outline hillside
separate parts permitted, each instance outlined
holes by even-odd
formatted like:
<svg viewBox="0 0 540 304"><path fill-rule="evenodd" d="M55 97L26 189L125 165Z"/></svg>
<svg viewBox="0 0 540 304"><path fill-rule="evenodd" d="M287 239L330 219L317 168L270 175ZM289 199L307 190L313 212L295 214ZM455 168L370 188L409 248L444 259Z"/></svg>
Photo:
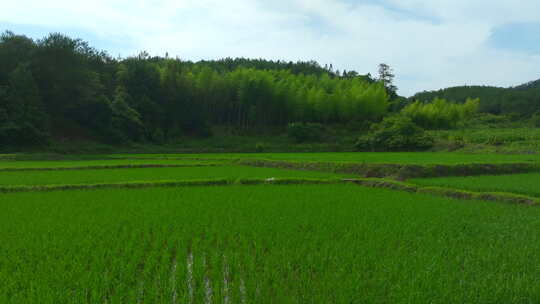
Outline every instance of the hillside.
<svg viewBox="0 0 540 304"><path fill-rule="evenodd" d="M437 91L419 93L413 98L430 104L419 102L406 106L410 100L397 96L391 68L384 64L380 64L378 79L352 71L335 71L331 65L321 65L314 61L287 62L261 59L231 58L195 62L169 57L153 57L145 52L126 58L113 58L106 52L95 49L86 42L57 33L36 40L9 32L0 35L0 148L46 146L52 143L69 144L75 141L84 141L116 145L128 144L155 145L185 143L194 138L201 139L212 138L211 142L204 142L205 148L230 135L241 137L252 136L251 146L265 147L259 142L264 135L289 136L299 143L306 141L316 142L323 141L351 149L361 133L378 128L390 128L392 134L399 134L391 127L407 121L426 129L455 128L479 110L483 112L498 114L517 113L524 117L540 111L540 88L537 81L511 89L482 86L455 87ZM381 141L369 137L356 148L372 150L413 148L405 141L399 142L405 146L390 145L382 147ZM432 142L419 140L413 149L430 147ZM460 105L442 100L433 100L437 97L464 103ZM392 142L381 132L384 142ZM279 147L288 144L278 139ZM399 114L401 120L392 119Z"/></svg>
<svg viewBox="0 0 540 304"><path fill-rule="evenodd" d="M105 52L93 48L86 42L56 33L37 40L5 31L0 37L0 146L29 146L46 144L50 138L66 141L73 139L89 139L108 143L147 142L159 144L176 141L185 136L209 136L214 125L236 130L283 128L292 122L330 124L344 124L366 121L376 121L387 114L392 95L388 82L376 81L369 75L362 75L355 71L334 71L332 65L322 66L314 61L291 62L241 58L194 62L171 57L153 57L145 52L126 58L113 58Z"/></svg>
<svg viewBox="0 0 540 304"><path fill-rule="evenodd" d="M489 86L462 86L447 88L435 91L426 91L418 93L411 97L410 100L419 100L427 103L437 97L458 102L465 102L467 98L481 98L480 111L495 114L503 114L516 113L525 116L529 116L534 113L540 111L540 80L536 80L525 84L510 88L495 87Z"/></svg>
<svg viewBox="0 0 540 304"><path fill-rule="evenodd" d="M528 82L524 84L515 87L512 89L517 89L524 90L531 89L540 88L540 79L537 80Z"/></svg>

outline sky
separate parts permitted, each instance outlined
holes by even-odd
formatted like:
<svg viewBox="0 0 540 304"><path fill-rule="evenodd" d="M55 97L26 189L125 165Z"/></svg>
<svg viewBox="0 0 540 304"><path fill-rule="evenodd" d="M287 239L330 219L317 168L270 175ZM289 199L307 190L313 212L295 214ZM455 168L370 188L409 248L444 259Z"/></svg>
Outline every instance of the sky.
<svg viewBox="0 0 540 304"><path fill-rule="evenodd" d="M135 55L144 50L153 55L168 55L186 60L215 59L230 57L241 57L289 60L315 60L322 64L331 64L338 70L355 70L362 74L370 73L376 76L378 63L388 63L394 70L400 95L409 96L417 92L461 85L476 85L513 86L540 78L540 0L226 0L107 0L81 1L53 0L44 1L18 0L4 2L0 11L0 31L8 30L38 39L52 32L59 32L88 41L91 45L116 57Z"/></svg>

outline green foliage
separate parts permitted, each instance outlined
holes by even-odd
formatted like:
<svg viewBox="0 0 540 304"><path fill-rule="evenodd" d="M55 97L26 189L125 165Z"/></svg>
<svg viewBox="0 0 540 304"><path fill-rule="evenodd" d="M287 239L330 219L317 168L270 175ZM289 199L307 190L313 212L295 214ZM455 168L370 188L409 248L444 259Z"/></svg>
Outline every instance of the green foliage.
<svg viewBox="0 0 540 304"><path fill-rule="evenodd" d="M162 129L160 128L154 128L150 136L150 139L153 143L160 144L164 143L166 139L165 140L165 135Z"/></svg>
<svg viewBox="0 0 540 304"><path fill-rule="evenodd" d="M83 137L97 138L107 142L151 142L161 144L175 141L183 135L211 136L210 127L220 125L247 131L254 127L282 127L292 122L313 123L342 123L377 120L385 115L389 106L389 98L383 83L374 81L369 75L364 76L352 71L340 75L330 67L321 67L315 62L291 63L243 59L226 59L215 61L188 62L166 57L150 57L145 51L136 56L123 59L115 59L90 47L86 42L55 33L37 41L7 32L0 37L0 98L5 99L6 92L17 92L8 78L18 66L23 66L36 82L28 87L32 92L12 100L18 109L24 103L38 104L37 96L44 107L35 107L40 115L50 117L51 125L39 125L35 129L63 138L67 135L66 126L76 126L69 130L80 129ZM6 122L2 128L5 134L24 124ZM10 109L0 109L0 115L13 117ZM22 118L33 127L35 122ZM9 139L10 144L20 144Z"/></svg>
<svg viewBox="0 0 540 304"><path fill-rule="evenodd" d="M479 127L488 126L492 127L493 126L506 126L510 124L511 122L510 118L506 115L497 115L489 113L480 113L474 117L474 123L478 125Z"/></svg>
<svg viewBox="0 0 540 304"><path fill-rule="evenodd" d="M526 90L531 89L540 88L540 79L532 81L531 81L515 87L512 89L521 90Z"/></svg>
<svg viewBox="0 0 540 304"><path fill-rule="evenodd" d="M425 102L431 101L435 98L442 98L462 103L471 98L479 98L481 101L479 107L479 111L485 113L499 114L518 113L523 116L530 117L531 114L540 110L540 86L538 86L539 81L535 81L513 88L506 88L483 86L464 86L448 88L436 91L424 92L419 93L410 98L413 100L419 100Z"/></svg>
<svg viewBox="0 0 540 304"><path fill-rule="evenodd" d="M460 104L449 102L443 99L436 98L431 103L425 103L417 101L403 108L400 113L405 116L410 118L415 123L427 129L443 129L452 128L472 117L477 111L480 101L477 99L468 99L464 104Z"/></svg>
<svg viewBox="0 0 540 304"><path fill-rule="evenodd" d="M367 134L359 138L356 144L356 149L363 151L404 151L425 150L433 146L434 141L432 137L427 134L422 128L417 125L408 117L392 116L384 119L381 123L373 125L371 131Z"/></svg>
<svg viewBox="0 0 540 304"><path fill-rule="evenodd" d="M223 128L235 130L234 134L245 134L254 130L279 130L293 122L306 124L315 123L334 126L350 126L352 130L367 129L372 122L380 120L391 112L400 112L425 129L455 128L468 121L508 127L530 118L533 125L540 125L539 118L530 115L540 110L538 81L510 89L483 87L452 88L438 92L424 92L415 96L422 101L435 100L429 103L410 102L395 95L391 69L386 65L381 66L380 81L376 81L369 75L361 75L354 71L337 72L330 66L323 67L314 61L296 63L243 58L193 62L165 57L151 57L145 52L133 57L116 59L89 46L86 42L55 33L38 40L5 32L0 37L0 147L7 151L16 147L46 145L52 137L63 146L71 142L100 142L112 144L136 145L147 144L163 145L188 142L194 138L200 142L195 149L204 149L201 144L221 149L229 138L214 138L216 145L202 138L213 135L212 130ZM336 142L317 149L322 150L350 149L354 141L353 136L336 132L323 139L336 138ZM471 116L478 109L482 112L505 114L482 120L483 116ZM253 151L256 142L267 139L256 138L245 144L244 150ZM507 145L509 136L504 139L493 138L483 142ZM304 144L301 149L310 150L316 144ZM275 140L282 146L288 144L285 138ZM458 104L447 102L437 96L462 103ZM300 142L317 140L307 139L300 137ZM480 102L469 97L482 97ZM500 121L487 122L492 118Z"/></svg>
<svg viewBox="0 0 540 304"><path fill-rule="evenodd" d="M288 125L287 129L287 133L290 138L294 139L297 143L313 141L317 141L321 139L322 134L323 130L323 125L316 123L300 123L292 123Z"/></svg>
<svg viewBox="0 0 540 304"><path fill-rule="evenodd" d="M259 153L264 152L267 148L266 144L259 142L255 144L255 151Z"/></svg>
<svg viewBox="0 0 540 304"><path fill-rule="evenodd" d="M532 116L531 121L533 126L537 128L540 128L540 113L536 113Z"/></svg>
<svg viewBox="0 0 540 304"><path fill-rule="evenodd" d="M38 146L47 144L49 139L48 128L48 116L44 113L42 108L41 97L33 76L27 64L19 64L10 74L8 80L8 87L0 92L0 145L9 146Z"/></svg>
<svg viewBox="0 0 540 304"><path fill-rule="evenodd" d="M394 79L395 75L393 74L393 70L388 64L382 63L379 65L379 69L378 71L379 75L378 80L383 83L388 93L391 97L392 101L398 97L397 93L397 89L398 89L394 84Z"/></svg>
<svg viewBox="0 0 540 304"><path fill-rule="evenodd" d="M531 124L529 121L521 122L517 125L513 125L504 116L500 121L496 118L496 122L487 124L482 126L468 127L450 130L444 130L430 131L429 133L437 139L441 141L453 141L458 138L463 143L465 147L463 152L488 153L500 152L501 153L525 153L529 155L536 154L540 147L540 128L531 128Z"/></svg>
<svg viewBox="0 0 540 304"><path fill-rule="evenodd" d="M142 135L144 126L141 120L141 115L134 109L128 103L129 96L122 87L117 87L115 95L110 105L112 112L112 120L111 131L117 132L117 139L122 141L135 140L139 139Z"/></svg>

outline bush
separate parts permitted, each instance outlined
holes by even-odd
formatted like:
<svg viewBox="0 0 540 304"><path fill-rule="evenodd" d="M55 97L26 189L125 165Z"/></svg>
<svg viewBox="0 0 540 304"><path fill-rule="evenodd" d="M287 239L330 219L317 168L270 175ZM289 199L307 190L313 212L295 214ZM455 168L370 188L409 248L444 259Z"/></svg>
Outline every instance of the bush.
<svg viewBox="0 0 540 304"><path fill-rule="evenodd" d="M290 123L287 128L287 132L288 136L294 139L298 143L306 142L311 141L320 141L323 130L323 125L316 123Z"/></svg>
<svg viewBox="0 0 540 304"><path fill-rule="evenodd" d="M160 128L156 128L152 131L151 136L151 141L156 144L163 144L165 141L165 136L163 130Z"/></svg>
<svg viewBox="0 0 540 304"><path fill-rule="evenodd" d="M0 146L7 147L20 147L27 146L25 147L36 146L47 146L50 142L50 136L47 132L40 129L33 125L28 122L24 122L20 125L8 121L0 123Z"/></svg>
<svg viewBox="0 0 540 304"><path fill-rule="evenodd" d="M540 113L536 113L532 116L531 121L532 123L535 128L540 128Z"/></svg>
<svg viewBox="0 0 540 304"><path fill-rule="evenodd" d="M213 136L213 132L210 125L206 122L202 122L198 129L196 130L195 135L199 136L200 137L211 137Z"/></svg>
<svg viewBox="0 0 540 304"><path fill-rule="evenodd" d="M413 122L410 118L401 116L386 117L381 123L373 125L370 133L359 138L356 144L356 149L363 151L400 151L423 150L431 148L434 143L434 139L429 135L420 127Z"/></svg>
<svg viewBox="0 0 540 304"><path fill-rule="evenodd" d="M436 99L429 103L424 103L417 101L409 105L402 109L401 114L408 117L416 124L425 128L436 129L447 129L456 127L460 123L464 122L472 117L478 110L480 101L477 99L469 99L463 104L459 104L436 98Z"/></svg>
<svg viewBox="0 0 540 304"><path fill-rule="evenodd" d="M512 112L505 115L511 122L516 122L521 121L524 117L520 113Z"/></svg>
<svg viewBox="0 0 540 304"><path fill-rule="evenodd" d="M486 144L496 146L500 146L504 144L505 144L505 139L499 136L494 135L489 137L488 137L485 143Z"/></svg>
<svg viewBox="0 0 540 304"><path fill-rule="evenodd" d="M263 143L259 142L255 144L255 151L259 153L264 152L266 149L266 145Z"/></svg>
<svg viewBox="0 0 540 304"><path fill-rule="evenodd" d="M511 122L509 118L507 116L503 115L497 115L489 113L478 113L478 114L474 116L473 121L476 124L482 126L496 126L505 127Z"/></svg>

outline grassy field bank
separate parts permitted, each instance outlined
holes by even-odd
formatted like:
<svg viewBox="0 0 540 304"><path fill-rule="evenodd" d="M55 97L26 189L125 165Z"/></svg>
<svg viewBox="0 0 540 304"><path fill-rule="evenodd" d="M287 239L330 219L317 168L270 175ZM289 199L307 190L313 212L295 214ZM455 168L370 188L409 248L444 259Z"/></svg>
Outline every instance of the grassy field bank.
<svg viewBox="0 0 540 304"><path fill-rule="evenodd" d="M421 185L428 186L437 186L461 189L477 191L508 192L516 193L533 196L540 197L540 173L531 173L527 174L495 175L470 176L464 177L446 177L423 179L412 179L410 182Z"/></svg>

